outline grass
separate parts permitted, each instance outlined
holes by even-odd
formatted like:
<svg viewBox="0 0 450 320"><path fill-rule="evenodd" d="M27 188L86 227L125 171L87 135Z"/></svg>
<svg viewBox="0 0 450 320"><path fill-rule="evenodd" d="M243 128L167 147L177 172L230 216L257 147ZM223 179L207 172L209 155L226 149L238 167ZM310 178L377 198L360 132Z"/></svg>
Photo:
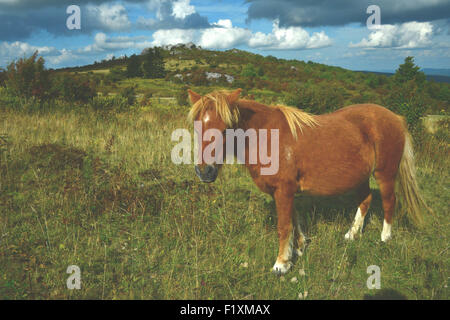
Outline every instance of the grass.
<svg viewBox="0 0 450 320"><path fill-rule="evenodd" d="M0 299L298 299L299 293L308 299L354 299L395 296L411 299L448 299L449 255L449 204L448 139L426 138L419 154L419 181L427 201L434 210L436 217L426 216L424 228L416 229L402 219L395 220L393 241L381 244L382 212L379 194L373 182L374 198L363 236L352 242L344 242L344 235L350 226L357 206L350 195L321 199L298 196L295 203L304 231L311 241L305 255L296 261L291 271L281 278L270 273L278 248L275 208L272 199L258 190L244 169L239 166L225 166L215 184L203 184L198 181L191 166L171 164L170 153L175 142L169 141L174 128L190 128L184 117L188 110L181 108L172 111L155 106L140 111L111 115L100 115L87 111L57 112L45 114L0 113L0 262ZM367 269L371 264L381 267L381 291L366 289ZM68 265L78 265L81 270L81 290L67 290Z"/></svg>

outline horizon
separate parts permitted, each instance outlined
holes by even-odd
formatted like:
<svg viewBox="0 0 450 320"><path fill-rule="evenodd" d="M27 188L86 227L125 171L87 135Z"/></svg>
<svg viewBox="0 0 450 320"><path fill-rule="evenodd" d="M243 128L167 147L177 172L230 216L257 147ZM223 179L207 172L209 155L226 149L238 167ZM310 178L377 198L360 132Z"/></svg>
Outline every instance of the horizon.
<svg viewBox="0 0 450 320"><path fill-rule="evenodd" d="M330 5L326 0L307 5L291 1L253 0L214 1L210 0L124 0L120 1L102 0L79 0L78 4L80 12L78 24L70 1L38 0L0 0L0 67L5 68L10 62L31 54L37 50L46 61L46 67L56 69L87 65L99 61L126 55L139 54L144 48L191 42L205 49L222 51L234 48L266 56L271 55L279 58L314 62L343 68L354 71L394 72L407 56L413 56L417 65L422 69L450 69L450 2L438 0L430 4L418 0L404 1L404 6L395 6L388 1L378 1L378 9L373 7L369 1L350 0L343 3Z"/></svg>

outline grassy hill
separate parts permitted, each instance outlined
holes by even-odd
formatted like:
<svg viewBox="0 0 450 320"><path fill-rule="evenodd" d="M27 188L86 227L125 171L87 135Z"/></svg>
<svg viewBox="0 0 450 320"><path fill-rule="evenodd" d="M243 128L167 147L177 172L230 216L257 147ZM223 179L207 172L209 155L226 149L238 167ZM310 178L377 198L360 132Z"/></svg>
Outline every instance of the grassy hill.
<svg viewBox="0 0 450 320"><path fill-rule="evenodd" d="M370 102L388 106L392 104L393 92L398 89L394 80L384 74L355 72L341 68L305 61L279 59L272 56L263 56L235 49L224 51L212 51L199 48L188 48L182 45L161 50L166 70L164 81L141 78L127 78L126 68L130 58L126 57L105 61L82 67L63 69L57 71L90 73L100 85L99 91L110 93L118 93L124 86L135 85L137 93L157 96L174 97L187 86L204 93L219 88L245 88L244 94L266 103L283 103L296 106L317 113L331 111L349 104ZM442 109L448 110L450 98L450 84L427 81L419 93L424 97L428 114L440 114Z"/></svg>

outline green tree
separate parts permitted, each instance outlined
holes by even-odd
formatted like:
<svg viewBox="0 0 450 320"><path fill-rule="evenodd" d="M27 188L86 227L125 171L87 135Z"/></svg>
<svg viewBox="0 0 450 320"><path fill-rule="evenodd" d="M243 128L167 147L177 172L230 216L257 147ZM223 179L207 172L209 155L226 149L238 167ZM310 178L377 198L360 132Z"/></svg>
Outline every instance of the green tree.
<svg viewBox="0 0 450 320"><path fill-rule="evenodd" d="M420 67L415 65L414 62L414 58L411 56L409 56L405 58L404 63L400 65L396 72L394 76L394 81L398 83L403 83L408 81L413 80L417 81L419 83L423 83L424 82L426 78L424 72L420 71Z"/></svg>
<svg viewBox="0 0 450 320"><path fill-rule="evenodd" d="M163 56L160 48L150 48L146 50L143 56L143 62L142 67L143 73L145 78L164 78L166 73L165 69Z"/></svg>
<svg viewBox="0 0 450 320"><path fill-rule="evenodd" d="M128 61L126 73L127 73L127 77L131 78L136 77L140 77L142 76L141 65L140 57L135 54L133 54L129 59Z"/></svg>

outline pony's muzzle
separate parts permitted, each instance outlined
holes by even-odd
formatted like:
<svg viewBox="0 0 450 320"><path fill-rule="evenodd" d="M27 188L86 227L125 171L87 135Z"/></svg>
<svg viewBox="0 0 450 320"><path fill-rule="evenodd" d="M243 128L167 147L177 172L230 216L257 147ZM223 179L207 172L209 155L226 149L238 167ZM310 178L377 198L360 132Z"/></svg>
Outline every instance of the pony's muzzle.
<svg viewBox="0 0 450 320"><path fill-rule="evenodd" d="M195 168L195 172L202 182L209 183L214 182L216 179L218 175L218 168L214 165L207 165L202 167L196 164Z"/></svg>

